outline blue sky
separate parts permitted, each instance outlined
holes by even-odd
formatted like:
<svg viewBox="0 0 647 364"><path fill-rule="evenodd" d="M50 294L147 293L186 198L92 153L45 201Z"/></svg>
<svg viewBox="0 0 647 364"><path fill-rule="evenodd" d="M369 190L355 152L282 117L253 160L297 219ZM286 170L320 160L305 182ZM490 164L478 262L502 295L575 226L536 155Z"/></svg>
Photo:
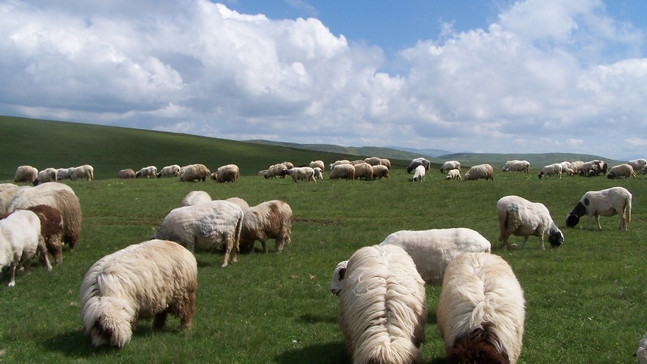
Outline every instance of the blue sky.
<svg viewBox="0 0 647 364"><path fill-rule="evenodd" d="M72 0L61 2L42 0L0 0L0 99L0 114L188 133L237 140L266 139L300 143L329 143L350 146L400 146L404 148L439 149L454 152L525 153L565 152L595 154L614 159L645 158L647 149L647 80L645 1L610 0L376 1L262 1L224 0L220 3L207 0Z"/></svg>

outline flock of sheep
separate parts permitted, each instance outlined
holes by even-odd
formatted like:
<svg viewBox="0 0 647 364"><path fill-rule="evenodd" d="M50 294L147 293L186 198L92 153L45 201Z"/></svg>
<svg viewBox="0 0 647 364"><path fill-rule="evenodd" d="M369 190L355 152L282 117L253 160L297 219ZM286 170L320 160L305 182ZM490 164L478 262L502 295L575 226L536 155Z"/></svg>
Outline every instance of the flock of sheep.
<svg viewBox="0 0 647 364"><path fill-rule="evenodd" d="M442 285L437 314L439 330L449 359L461 362L516 362L521 352L525 315L523 291L510 266L499 256L491 254L491 243L477 232L466 228L396 231L378 245L360 248L346 261L340 262L334 269L330 289L339 299L338 322L353 363L412 363L421 361L419 346L425 341L424 328L427 317L425 284ZM197 285L197 266L193 250L220 250L225 252L222 267L236 261L238 252L250 252L258 240L268 252L267 240L275 238L275 251L280 252L290 240L293 213L286 201L272 200L250 207L243 199L213 200L205 191L192 191L168 214L148 241L130 246L101 258L88 271L80 288L81 316L85 332L95 346L107 344L122 348L131 339L133 322L140 318L153 318L153 328L163 328L168 313L179 316L183 328L190 327L195 309L195 293ZM82 217L79 200L70 187L56 181L67 177L93 179L93 168L87 165L61 171L51 168L39 172L21 165L16 172L15 182L33 183L34 187L0 184L0 269L10 266L11 276L9 286L15 286L15 270L23 265L28 271L32 258L39 257L50 271L49 254L60 264L64 242L72 252L79 237ZM502 245L507 249L510 235L522 236L524 246L529 236L539 236L543 250L546 237L553 248L562 245L565 239L544 205L518 196L506 196L499 200L496 207ZM619 229L626 230L631 218L632 194L621 186L585 193L566 218L567 227L574 227L581 217L596 218L599 229L599 216L620 215ZM181 181L204 180L208 177L220 182L235 182L240 172L236 165L224 165L212 173L202 163L181 167L175 164L158 170L153 166L119 171L119 178L179 177ZM329 166L329 178L368 179L389 177L390 161L380 158L369 158L361 161L337 161ZM272 165L258 174L265 178L286 177L315 182L323 177L323 161L313 161L309 166L294 167L285 162ZM606 173L610 179L624 175L615 167L606 172L606 164L600 161L561 164L559 173L543 168L539 177L563 173L589 175ZM450 179L493 179L494 170L490 164L475 165L461 178L459 161L448 161L440 169ZM431 164L425 158L415 158L406 170L414 173L413 181L422 181ZM529 162L509 161L501 170L528 172ZM630 170L645 170L646 160L638 160L635 168L628 162ZM47 170L57 172L48 178Z"/></svg>

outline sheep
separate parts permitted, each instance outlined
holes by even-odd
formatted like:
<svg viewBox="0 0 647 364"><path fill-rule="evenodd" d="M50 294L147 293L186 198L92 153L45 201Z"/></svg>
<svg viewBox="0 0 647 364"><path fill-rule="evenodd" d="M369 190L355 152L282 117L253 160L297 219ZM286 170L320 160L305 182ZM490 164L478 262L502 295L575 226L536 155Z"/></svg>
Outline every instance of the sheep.
<svg viewBox="0 0 647 364"><path fill-rule="evenodd" d="M118 177L121 179L130 179L135 178L136 175L134 170L130 168L125 168L127 169L123 169L118 172Z"/></svg>
<svg viewBox="0 0 647 364"><path fill-rule="evenodd" d="M402 249L396 246L369 246L358 249L348 261L345 277L345 288L339 292L339 303L338 322L344 337L344 342L353 363L359 364L370 363L415 363L421 361L420 344L425 341L424 329L427 317L426 298L424 283L417 272L410 256Z"/></svg>
<svg viewBox="0 0 647 364"><path fill-rule="evenodd" d="M181 201L180 206L189 206L212 201L212 199L208 192L204 191L190 191Z"/></svg>
<svg viewBox="0 0 647 364"><path fill-rule="evenodd" d="M347 267L348 261L347 259L346 261L342 261L337 264L333 272L330 285L330 290L332 294L338 296L344 286L345 282L345 275Z"/></svg>
<svg viewBox="0 0 647 364"><path fill-rule="evenodd" d="M396 245L404 249L412 258L421 277L427 284L436 285L442 284L443 277L447 264L460 254L466 252L491 252L491 243L478 232L468 228L446 228L448 229L412 230L400 230L389 235L378 245Z"/></svg>
<svg viewBox="0 0 647 364"><path fill-rule="evenodd" d="M272 179L278 176L284 176L284 171L288 169L286 165L282 163L278 163L272 165L267 169L263 175L265 179Z"/></svg>
<svg viewBox="0 0 647 364"><path fill-rule="evenodd" d="M390 178L390 169L385 165L374 165L376 166L372 166L372 170L373 176L374 179L389 178Z"/></svg>
<svg viewBox="0 0 647 364"><path fill-rule="evenodd" d="M391 161L389 159L385 158L381 158L380 161L381 165L387 166L386 167L390 170L391 168Z"/></svg>
<svg viewBox="0 0 647 364"><path fill-rule="evenodd" d="M314 174L314 178L317 179L323 179L323 170L319 167L315 167L313 168Z"/></svg>
<svg viewBox="0 0 647 364"><path fill-rule="evenodd" d="M176 208L170 211L164 219L160 226L150 239L159 239L175 241L193 252L197 249L206 250L225 249L225 254L221 267L226 267L230 259L233 263L237 262L243 215L242 209L237 205L231 202L219 200Z"/></svg>
<svg viewBox="0 0 647 364"><path fill-rule="evenodd" d="M81 230L82 215L80 203L78 198L70 187L59 182L51 182L33 187L22 188L17 191L8 205L7 211L10 212L21 209L25 209L31 206L40 205L47 205L57 209L61 212L63 220L63 241L69 245L69 251L73 252L80 236Z"/></svg>
<svg viewBox="0 0 647 364"><path fill-rule="evenodd" d="M40 221L40 232L44 242L47 252L51 253L57 266L62 262L63 254L63 220L62 213L56 208L46 205L37 205L26 208L36 214Z"/></svg>
<svg viewBox="0 0 647 364"><path fill-rule="evenodd" d="M148 179L152 177L156 177L157 173L157 168L154 166L146 166L148 167L143 167L143 168L136 172L135 177L138 178L144 178Z"/></svg>
<svg viewBox="0 0 647 364"><path fill-rule="evenodd" d="M636 178L636 174L633 168L630 164L624 163L625 164L620 164L615 166L610 169L607 175L607 178L611 179L623 177L627 178L632 177Z"/></svg>
<svg viewBox="0 0 647 364"><path fill-rule="evenodd" d="M550 215L549 211L544 204L536 202L532 202L518 196L510 195L499 199L496 206L499 225L500 235L498 240L501 241L504 249L509 249L508 238L512 235L523 236L522 248L524 248L529 236L531 235L539 237L541 242L541 249L545 250L544 240L547 235L548 240L552 247L556 248L562 245L564 241L564 235L554 222Z"/></svg>
<svg viewBox="0 0 647 364"><path fill-rule="evenodd" d="M132 326L141 318L153 318L152 326L153 330L163 329L168 313L179 317L182 330L191 327L195 309L195 300L197 285L197 263L194 255L185 248L171 241L157 240L150 240L138 244L134 244L103 257L93 264L86 273L80 288L80 316L84 329L85 335L90 337L93 346L110 345L121 348L130 341L132 334Z"/></svg>
<svg viewBox="0 0 647 364"><path fill-rule="evenodd" d="M244 215L240 237L239 247L241 252L247 253L253 251L255 241L261 241L264 253L268 253L268 248L266 242L269 239L275 239L275 251L278 253L282 251L285 244L291 243L291 230L293 213L290 206L286 202L279 200L270 200L249 208L244 211Z"/></svg>
<svg viewBox="0 0 647 364"><path fill-rule="evenodd" d="M15 194L21 187L17 185L10 183L0 183L0 215L7 213L8 207L11 200Z"/></svg>
<svg viewBox="0 0 647 364"><path fill-rule="evenodd" d="M636 171L640 171L647 166L647 159L634 159L636 160L631 160L626 163L630 165L631 165L635 172Z"/></svg>
<svg viewBox="0 0 647 364"><path fill-rule="evenodd" d="M239 178L240 171L238 166L234 164L228 164L219 167L211 176L211 179L221 183L228 182L234 182Z"/></svg>
<svg viewBox="0 0 647 364"><path fill-rule="evenodd" d="M502 168L502 172L523 172L527 174L529 170L530 166L529 162L525 160L510 160L512 161L507 161Z"/></svg>
<svg viewBox="0 0 647 364"><path fill-rule="evenodd" d="M591 222L592 216L596 218L598 229L602 229L599 219L600 216L612 216L616 214L620 214L619 230L626 231L628 222L631 222L632 198L632 194L626 189L622 187L611 187L611 188L595 191L589 191L585 193L577 204L568 214L566 218L566 225L571 228L577 225L581 216L588 215L588 225L587 229L591 229Z"/></svg>
<svg viewBox="0 0 647 364"><path fill-rule="evenodd" d="M562 174L562 165L559 163L555 163L544 166L542 169L538 174L538 178L541 179L545 176L550 176L557 175L561 180Z"/></svg>
<svg viewBox="0 0 647 364"><path fill-rule="evenodd" d="M415 170L417 166L422 165L425 167L425 171L430 169L430 161L425 158L421 157L417 157L419 158L414 158L410 163L407 168L407 173L410 173Z"/></svg>
<svg viewBox="0 0 647 364"><path fill-rule="evenodd" d="M33 185L35 186L41 183L52 182L57 182L57 169L53 168L50 167L45 169L38 172L37 178L33 181Z"/></svg>
<svg viewBox="0 0 647 364"><path fill-rule="evenodd" d="M373 180L373 166L363 161L354 165L355 171L355 179L360 179L362 178L366 180Z"/></svg>
<svg viewBox="0 0 647 364"><path fill-rule="evenodd" d="M461 174L459 169L453 169L448 171L446 176L445 179L448 180L462 180Z"/></svg>
<svg viewBox="0 0 647 364"><path fill-rule="evenodd" d="M334 166L331 170L329 174L329 179L351 179L351 180L355 179L355 167L350 164L341 164Z"/></svg>
<svg viewBox="0 0 647 364"><path fill-rule="evenodd" d="M365 162L372 166L377 165L381 165L381 158L377 157L368 157L364 159L364 163Z"/></svg>
<svg viewBox="0 0 647 364"><path fill-rule="evenodd" d="M192 182L198 180L204 182L210 174L210 170L203 164L197 163L199 164L193 164L181 167L180 181L185 182Z"/></svg>
<svg viewBox="0 0 647 364"><path fill-rule="evenodd" d="M314 160L316 161L312 161L309 163L309 167L313 168L313 169L318 167L319 168L320 168L322 172L325 171L325 165L323 161L321 160Z"/></svg>
<svg viewBox="0 0 647 364"><path fill-rule="evenodd" d="M464 176L464 181L476 180L480 179L493 180L494 178L494 170L491 165L486 163L487 164L481 164L472 166Z"/></svg>
<svg viewBox="0 0 647 364"><path fill-rule="evenodd" d="M420 165L415 168L415 170L414 175L412 179L413 182L417 182L416 181L420 182L424 179L426 172L425 167L422 165Z"/></svg>
<svg viewBox="0 0 647 364"><path fill-rule="evenodd" d="M343 164L350 164L352 163L348 160L337 160L329 165L329 170L331 170L338 165Z"/></svg>
<svg viewBox="0 0 647 364"><path fill-rule="evenodd" d="M285 161L281 163L283 164L289 169L294 168L294 164L293 163L288 161Z"/></svg>
<svg viewBox="0 0 647 364"><path fill-rule="evenodd" d="M570 162L570 166L574 173L574 174L579 175L583 167L584 163L583 161L578 161L580 160L576 161Z"/></svg>
<svg viewBox="0 0 647 364"><path fill-rule="evenodd" d="M49 261L44 241L41 235L40 221L38 217L34 212L27 210L21 210L11 213L0 221L0 275L4 267L9 267L10 273L10 280L8 287L15 287L15 273L17 268L23 266L28 274L31 270L31 259L38 253L44 261L48 271L51 271L52 267Z"/></svg>
<svg viewBox="0 0 647 364"><path fill-rule="evenodd" d="M635 356L637 357L638 361L639 364L647 364L647 333L643 335L643 336L639 342L639 346L634 355Z"/></svg>
<svg viewBox="0 0 647 364"><path fill-rule="evenodd" d="M17 183L26 182L31 184L35 181L38 175L38 170L34 167L27 165L22 165L17 168L14 177L14 182Z"/></svg>
<svg viewBox="0 0 647 364"><path fill-rule="evenodd" d="M172 165L165 166L155 175L159 178L168 177L179 177L180 175L180 171L181 167L177 164Z"/></svg>
<svg viewBox="0 0 647 364"><path fill-rule="evenodd" d="M233 203L239 206L244 213L249 207L248 203L243 199L238 197L229 197L231 198L227 198L226 201Z"/></svg>
<svg viewBox="0 0 647 364"><path fill-rule="evenodd" d="M600 174L606 174L607 168L607 163L603 161L599 160L592 160L587 162L583 162L578 173L584 176L596 176Z"/></svg>
<svg viewBox="0 0 647 364"><path fill-rule="evenodd" d="M516 363L521 353L522 349L525 320L525 306L524 293L510 265L498 255L486 253L464 253L448 264L438 302L436 317L440 335L443 340L448 362L453 363Z"/></svg>
<svg viewBox="0 0 647 364"><path fill-rule="evenodd" d="M449 171L454 169L458 169L460 171L461 166L460 162L453 160L452 161L448 161L444 162L444 163L439 170L441 173L445 173Z"/></svg>
<svg viewBox="0 0 647 364"><path fill-rule="evenodd" d="M292 167L294 168L284 170L282 173L285 175L290 175L295 183L299 180L312 181L316 183L316 180L314 174L314 169L310 167Z"/></svg>
<svg viewBox="0 0 647 364"><path fill-rule="evenodd" d="M88 164L87 164L73 168L70 175L70 179L74 181L74 180L79 179L85 179L89 181L93 180L94 178L93 170L94 170L92 166Z"/></svg>
<svg viewBox="0 0 647 364"><path fill-rule="evenodd" d="M58 168L57 171L57 181L61 181L66 179L70 179L71 177L71 168Z"/></svg>

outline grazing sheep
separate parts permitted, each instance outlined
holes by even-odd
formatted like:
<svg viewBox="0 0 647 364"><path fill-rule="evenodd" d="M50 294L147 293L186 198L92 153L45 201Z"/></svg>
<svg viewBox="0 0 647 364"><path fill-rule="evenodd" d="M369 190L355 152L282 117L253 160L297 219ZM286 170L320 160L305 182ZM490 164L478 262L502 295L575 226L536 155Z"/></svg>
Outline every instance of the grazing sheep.
<svg viewBox="0 0 647 364"><path fill-rule="evenodd" d="M63 254L63 218L61 212L56 208L46 205L37 205L26 208L35 213L38 217L40 221L40 232L45 244L47 251L52 254L57 265L62 262Z"/></svg>
<svg viewBox="0 0 647 364"><path fill-rule="evenodd" d="M576 174L578 172L576 172L572 162L564 161L560 163L560 164L562 168L562 174L566 174L570 176L572 176Z"/></svg>
<svg viewBox="0 0 647 364"><path fill-rule="evenodd" d="M35 181L38 175L38 170L34 167L27 165L22 165L17 168L14 178L14 182L17 183L26 182L31 184Z"/></svg>
<svg viewBox="0 0 647 364"><path fill-rule="evenodd" d="M70 175L70 179L74 181L74 180L79 179L85 179L89 181L93 180L94 179L93 168L91 165L86 164L84 165L73 168Z"/></svg>
<svg viewBox="0 0 647 364"><path fill-rule="evenodd" d="M627 223L631 221L632 199L632 194L626 189L622 187L612 187L607 189L596 191L589 191L585 193L577 204L568 214L566 218L566 225L571 228L577 225L581 216L588 215L588 224L587 229L591 229L591 222L592 216L596 218L598 229L602 230L599 219L600 216L612 216L616 214L620 214L619 230L627 231Z"/></svg>
<svg viewBox="0 0 647 364"><path fill-rule="evenodd" d="M143 168L136 172L135 177L138 178L144 178L148 179L152 177L156 177L157 173L157 168L154 166L148 166Z"/></svg>
<svg viewBox="0 0 647 364"><path fill-rule="evenodd" d="M11 200L15 194L21 187L11 183L0 183L0 215L7 213L8 207Z"/></svg>
<svg viewBox="0 0 647 364"><path fill-rule="evenodd" d="M584 176L596 176L600 174L606 174L607 168L608 167L606 162L599 160L591 160L593 161L583 162L578 173Z"/></svg>
<svg viewBox="0 0 647 364"><path fill-rule="evenodd" d="M415 168L415 170L414 175L412 179L413 182L422 182L425 176L426 172L426 170L424 166L422 165L420 165Z"/></svg>
<svg viewBox="0 0 647 364"><path fill-rule="evenodd" d="M329 170L331 170L338 165L343 164L350 164L352 163L348 160L337 160L329 165Z"/></svg>
<svg viewBox="0 0 647 364"><path fill-rule="evenodd" d="M294 168L284 170L283 173L285 175L290 175L295 183L299 180L303 180L316 182L314 174L314 169L310 167L292 167Z"/></svg>
<svg viewBox="0 0 647 364"><path fill-rule="evenodd" d="M523 160L510 160L512 161L507 161L502 168L502 172L521 172L528 173L530 165L529 161Z"/></svg>
<svg viewBox="0 0 647 364"><path fill-rule="evenodd" d="M233 164L230 164L219 167L211 176L211 179L221 183L228 182L235 182L238 178L240 173L238 165Z"/></svg>
<svg viewBox="0 0 647 364"><path fill-rule="evenodd" d="M38 217L34 212L27 210L22 210L11 213L0 221L0 275L4 267L9 267L10 273L10 278L9 287L15 287L15 273L17 268L24 266L26 273L31 272L31 259L38 253L45 262L48 272L52 268L50 263L44 241L41 235L40 221Z"/></svg>
<svg viewBox="0 0 647 364"><path fill-rule="evenodd" d="M372 166L379 165L381 165L381 158L377 157L368 157L364 159L364 163L365 162Z"/></svg>
<svg viewBox="0 0 647 364"><path fill-rule="evenodd" d="M424 328L427 319L426 298L424 283L417 272L410 256L402 249L396 246L371 246L361 248L352 255L348 262L344 281L345 287L339 294L339 303L338 322L344 337L345 344L354 364L377 363L416 363L421 361L420 344L425 341Z"/></svg>
<svg viewBox="0 0 647 364"><path fill-rule="evenodd" d="M441 173L445 173L451 170L456 169L460 171L461 166L460 162L454 160L452 161L448 161L444 162L444 163L439 170Z"/></svg>
<svg viewBox="0 0 647 364"><path fill-rule="evenodd" d="M631 160L627 162L634 170L635 171L640 171L647 166L647 159L634 159L636 160Z"/></svg>
<svg viewBox="0 0 647 364"><path fill-rule="evenodd" d="M248 203L243 199L238 197L229 197L231 198L227 198L226 201L233 203L239 206L244 213L249 207Z"/></svg>
<svg viewBox="0 0 647 364"><path fill-rule="evenodd" d="M141 318L153 318L152 329L163 329L168 313L177 316L183 329L190 329L195 311L195 295L197 287L197 263L193 254L183 247L171 241L151 240L135 244L105 256L92 265L86 274L80 288L80 315L86 335L91 338L92 345L96 347L107 344L121 348L130 341L132 334L132 326Z"/></svg>
<svg viewBox="0 0 647 364"><path fill-rule="evenodd" d="M391 161L389 159L385 158L381 158L381 165L382 165L386 166L390 171L391 168Z"/></svg>
<svg viewBox="0 0 647 364"><path fill-rule="evenodd" d="M355 167L350 164L338 164L331 168L329 175L329 179L351 179L351 180L355 179Z"/></svg>
<svg viewBox="0 0 647 364"><path fill-rule="evenodd" d="M313 168L314 174L314 178L317 179L323 179L323 170L319 167L315 167Z"/></svg>
<svg viewBox="0 0 647 364"><path fill-rule="evenodd" d="M493 180L494 175L494 171L493 167L489 164L480 164L478 165L472 166L464 176L464 181L476 180L480 179Z"/></svg>
<svg viewBox="0 0 647 364"><path fill-rule="evenodd" d="M212 201L211 196L207 192L203 191L190 191L182 200L180 206L189 206Z"/></svg>
<svg viewBox="0 0 647 364"><path fill-rule="evenodd" d="M179 177L181 168L179 165L175 164L171 165L165 166L157 173L157 178L170 177Z"/></svg>
<svg viewBox="0 0 647 364"><path fill-rule="evenodd" d="M80 203L78 198L70 187L59 182L52 182L32 187L27 187L19 189L15 194L9 204L7 210L9 212L22 209L26 209L31 206L40 205L46 205L57 209L61 212L63 220L63 241L69 245L69 251L73 252L81 232L81 228L82 216Z"/></svg>
<svg viewBox="0 0 647 364"><path fill-rule="evenodd" d="M225 255L221 267L226 267L230 260L235 263L237 259L243 215L243 211L239 206L231 202L219 200L194 205L178 207L170 211L151 238L175 241L193 252L197 249L206 250L225 250Z"/></svg>
<svg viewBox="0 0 647 364"><path fill-rule="evenodd" d="M193 164L182 167L180 175L180 181L185 182L192 182L198 180L204 182L210 176L210 172L208 168L203 164Z"/></svg>
<svg viewBox="0 0 647 364"><path fill-rule="evenodd" d="M418 158L414 158L410 163L407 168L407 173L410 173L415 170L417 166L422 165L425 167L425 171L430 169L430 161L425 158L419 157Z"/></svg>
<svg viewBox="0 0 647 364"><path fill-rule="evenodd" d="M33 181L33 185L35 186L41 183L52 182L57 182L57 169L53 168L50 167L45 169L38 172L37 178Z"/></svg>
<svg viewBox="0 0 647 364"><path fill-rule="evenodd" d="M355 171L355 179L358 179L373 180L373 166L363 161L354 165Z"/></svg>
<svg viewBox="0 0 647 364"><path fill-rule="evenodd" d="M123 169L118 172L118 177L121 179L130 179L135 178L136 175L134 170L130 168L126 168L128 169Z"/></svg>
<svg viewBox="0 0 647 364"><path fill-rule="evenodd" d="M247 253L253 251L255 241L261 241L264 253L269 251L266 242L269 239L275 239L275 252L282 252L285 243L291 243L291 230L293 213L290 207L286 202L279 200L270 200L249 208L244 211L244 215L240 237L240 252Z"/></svg>
<svg viewBox="0 0 647 364"><path fill-rule="evenodd" d="M444 341L448 362L453 363L516 363L521 353L525 320L525 303L523 290L510 265L500 256L487 253L466 253L459 256L448 265L445 275L440 296L438 300L437 321L440 335Z"/></svg>
<svg viewBox="0 0 647 364"><path fill-rule="evenodd" d="M545 176L551 176L555 175L559 177L561 180L562 174L562 165L559 163L554 163L544 166L542 169L538 174L538 178L541 179Z"/></svg>
<svg viewBox="0 0 647 364"><path fill-rule="evenodd" d="M545 250L544 240L547 235L548 240L552 247L556 248L562 245L564 241L564 236L551 217L549 211L544 204L536 202L532 202L518 196L511 195L503 197L498 201L496 206L499 225L500 235L498 240L502 242L503 249L509 249L508 238L512 235L523 236L522 248L524 248L529 236L531 235L539 237L541 242L541 249Z"/></svg>
<svg viewBox="0 0 647 364"><path fill-rule="evenodd" d="M71 179L71 174L72 168L58 168L57 171L57 181L61 181L67 179Z"/></svg>
<svg viewBox="0 0 647 364"><path fill-rule="evenodd" d="M376 166L372 166L373 178L376 179L386 178L390 178L390 169L385 165L374 165Z"/></svg>
<svg viewBox="0 0 647 364"><path fill-rule="evenodd" d="M337 264L333 272L331 281L330 288L331 293L338 296L345 284L345 280L344 280L348 262L346 259L346 261L342 261Z"/></svg>
<svg viewBox="0 0 647 364"><path fill-rule="evenodd" d="M459 169L453 169L448 171L446 176L445 179L448 180L462 180L461 174Z"/></svg>
<svg viewBox="0 0 647 364"><path fill-rule="evenodd" d="M390 245L396 245L404 249L412 258L421 277L427 284L440 285L447 265L457 256L465 252L491 252L491 243L478 232L468 228L449 228L447 229L434 229L417 231L409 230L402 230L391 234L384 239L379 246Z"/></svg>
<svg viewBox="0 0 647 364"><path fill-rule="evenodd" d="M610 169L607 175L607 178L611 179L623 177L627 178L632 177L636 178L636 174L632 166L626 163L624 164L616 165Z"/></svg>
<svg viewBox="0 0 647 364"><path fill-rule="evenodd" d="M323 161L321 160L314 160L316 161L312 161L309 163L309 167L313 168L313 169L318 167L319 168L320 168L322 172L325 171L325 165Z"/></svg>
<svg viewBox="0 0 647 364"><path fill-rule="evenodd" d="M282 163L278 163L272 165L267 169L263 175L265 179L272 179L277 177L280 176L284 177L284 172L288 169L286 165Z"/></svg>
<svg viewBox="0 0 647 364"><path fill-rule="evenodd" d="M634 356L636 356L639 364L647 364L647 332L641 339L639 342L639 346Z"/></svg>

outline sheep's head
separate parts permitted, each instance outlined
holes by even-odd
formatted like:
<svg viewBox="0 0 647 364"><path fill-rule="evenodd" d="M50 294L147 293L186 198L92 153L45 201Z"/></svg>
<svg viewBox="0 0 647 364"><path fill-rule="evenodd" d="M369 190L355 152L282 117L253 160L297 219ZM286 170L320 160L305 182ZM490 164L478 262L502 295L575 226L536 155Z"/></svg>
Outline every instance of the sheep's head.
<svg viewBox="0 0 647 364"><path fill-rule="evenodd" d="M548 240L552 247L556 248L562 245L564 241L564 237L562 232L558 229L557 230L556 225L549 233Z"/></svg>
<svg viewBox="0 0 647 364"><path fill-rule="evenodd" d="M344 279L346 271L348 261L343 261L338 263L334 270L331 281L330 288L331 293L338 295L341 291L344 285Z"/></svg>
<svg viewBox="0 0 647 364"><path fill-rule="evenodd" d="M582 201L578 202L571 212L569 212L566 218L566 225L571 228L576 226L578 224L580 216L586 215L586 209L585 205L589 205L589 201L587 198L583 198L584 203L583 205Z"/></svg>
<svg viewBox="0 0 647 364"><path fill-rule="evenodd" d="M573 228L574 227L578 224L579 220L579 216L571 212L571 213L568 214L566 218L566 223L567 227Z"/></svg>

